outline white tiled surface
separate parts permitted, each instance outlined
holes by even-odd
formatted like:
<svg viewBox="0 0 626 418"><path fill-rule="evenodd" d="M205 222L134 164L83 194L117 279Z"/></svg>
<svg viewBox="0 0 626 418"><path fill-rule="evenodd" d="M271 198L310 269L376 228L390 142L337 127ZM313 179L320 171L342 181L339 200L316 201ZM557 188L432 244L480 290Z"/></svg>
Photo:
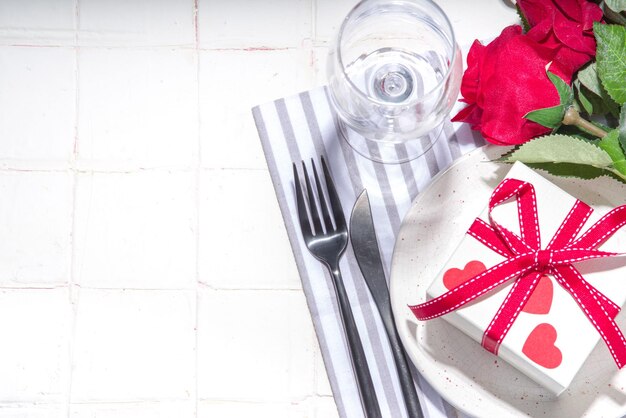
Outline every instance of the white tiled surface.
<svg viewBox="0 0 626 418"><path fill-rule="evenodd" d="M201 48L231 49L256 49L298 47L304 39L311 39L313 0L269 0L261 1L239 0L220 1L212 0L196 0L198 4L198 43Z"/></svg>
<svg viewBox="0 0 626 418"><path fill-rule="evenodd" d="M154 49L134 48L82 48L78 49L77 84L78 119L77 134L77 158L80 165L93 165L106 171L108 167L120 165L136 168L163 167L189 168L195 165L198 146L198 107L197 52L191 49L158 48Z"/></svg>
<svg viewBox="0 0 626 418"><path fill-rule="evenodd" d="M314 85L314 72L310 64L313 58L309 40L305 40L306 45L298 48L255 50L246 51L229 49L223 50L200 50L199 55L199 79L201 162L203 167L212 168L245 168L266 170L266 165L258 135L250 114L250 109L254 106L309 89ZM237 106L224 104L237 101Z"/></svg>
<svg viewBox="0 0 626 418"><path fill-rule="evenodd" d="M80 288L75 296L76 306L72 343L72 377L70 399L75 403L129 401L172 400L195 400L196 368L196 292L184 290L137 290L123 289L109 290Z"/></svg>
<svg viewBox="0 0 626 418"><path fill-rule="evenodd" d="M80 45L99 46L103 45L110 46L182 46L195 47L195 6L192 1L184 0L79 0L75 6L78 23L78 29L77 38Z"/></svg>
<svg viewBox="0 0 626 418"><path fill-rule="evenodd" d="M0 206L0 287L44 287L67 286L70 280L71 269L73 193L73 175L65 171L0 170L0 194L5 202Z"/></svg>
<svg viewBox="0 0 626 418"><path fill-rule="evenodd" d="M0 380L0 403L43 403L55 406L64 404L68 396L70 376L70 361L69 342L71 338L72 314L67 287L55 289L3 289L0 294L0 333L4 341L0 345L0 369L2 373Z"/></svg>
<svg viewBox="0 0 626 418"><path fill-rule="evenodd" d="M21 162L57 164L67 164L72 157L76 125L76 51L72 48L39 48L27 46L0 47L0 127L0 164L5 165L17 164Z"/></svg>
<svg viewBox="0 0 626 418"><path fill-rule="evenodd" d="M323 84L327 43L355 0L231 0L1 0L0 9L0 267L0 418L214 417L219 418L331 418L337 415L321 356L251 115L250 107ZM476 13L475 2L442 1L463 42L495 36L510 21L492 22L505 5L499 0L481 0L480 7L493 13Z"/></svg>
<svg viewBox="0 0 626 418"><path fill-rule="evenodd" d="M76 176L74 216L74 259L73 268L75 284L89 288L196 289L196 228L198 213L196 206L196 176L194 172L182 171L146 170L129 173L81 173Z"/></svg>

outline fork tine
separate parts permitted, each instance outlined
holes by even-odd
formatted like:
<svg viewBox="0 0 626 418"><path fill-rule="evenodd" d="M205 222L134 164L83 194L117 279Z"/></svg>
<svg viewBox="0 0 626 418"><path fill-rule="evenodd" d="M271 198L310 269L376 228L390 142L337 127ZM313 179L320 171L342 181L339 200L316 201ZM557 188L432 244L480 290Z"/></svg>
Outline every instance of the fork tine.
<svg viewBox="0 0 626 418"><path fill-rule="evenodd" d="M303 160L302 163L305 179L305 183L307 190L308 199L311 218L313 223L315 234L319 234L323 233L322 225L321 224L315 196L313 190L305 163Z"/></svg>
<svg viewBox="0 0 626 418"><path fill-rule="evenodd" d="M296 165L297 164L293 163L293 170L296 193L297 204L298 216L302 233L305 238L312 236L312 233L303 194L302 189L300 178L298 174Z"/></svg>
<svg viewBox="0 0 626 418"><path fill-rule="evenodd" d="M343 211L340 200L336 191L334 183L331 176L327 165L324 157L322 155L321 159L322 167L324 173L324 177L327 185L327 190L330 203L334 215L336 227L337 231L338 230L346 228L346 223Z"/></svg>
<svg viewBox="0 0 626 418"><path fill-rule="evenodd" d="M334 229L331 216L327 205L322 186L316 167L315 163L313 158L311 158L311 162L318 195L319 197L322 214L325 226L327 231L333 231Z"/></svg>

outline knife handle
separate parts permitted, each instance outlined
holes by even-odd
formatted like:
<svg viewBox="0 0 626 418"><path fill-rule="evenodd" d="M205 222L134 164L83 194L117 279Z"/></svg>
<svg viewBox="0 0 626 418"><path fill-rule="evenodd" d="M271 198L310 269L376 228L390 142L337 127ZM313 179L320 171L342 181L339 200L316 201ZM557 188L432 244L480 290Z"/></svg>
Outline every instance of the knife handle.
<svg viewBox="0 0 626 418"><path fill-rule="evenodd" d="M392 316L389 324L385 321L385 325L389 339L391 349L396 365L401 388L403 394L408 415L409 418L423 418L423 415L408 362L396 328Z"/></svg>
<svg viewBox="0 0 626 418"><path fill-rule="evenodd" d="M336 293L341 317L346 336L351 360L356 379L362 405L366 418L380 418L382 417L376 394L363 348L355 321L352 312L349 301L338 266L329 266L331 272Z"/></svg>

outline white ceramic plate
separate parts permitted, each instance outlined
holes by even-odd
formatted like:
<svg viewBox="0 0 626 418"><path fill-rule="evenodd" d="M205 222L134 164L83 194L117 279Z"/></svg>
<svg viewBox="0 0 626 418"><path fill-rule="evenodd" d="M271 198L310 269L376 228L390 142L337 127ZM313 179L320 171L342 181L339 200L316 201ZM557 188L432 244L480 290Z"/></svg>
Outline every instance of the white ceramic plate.
<svg viewBox="0 0 626 418"><path fill-rule="evenodd" d="M508 417L515 416L548 417L621 417L626 415L626 370L618 371L604 343L599 343L568 390L556 397L512 367L486 351L477 343L441 319L423 322L417 321L406 305L425 302L425 292L433 278L441 269L473 220L485 206L494 187L502 180L510 166L489 162L503 153L502 147L483 147L468 154L439 176L416 199L404 220L395 247L392 261L391 286L392 304L399 333L412 361L420 372L441 395L454 406L468 414L479 417ZM582 180L558 178L539 172L575 197L593 205L614 206L626 204L626 187L611 179ZM626 330L626 315L619 314L618 321L622 330Z"/></svg>

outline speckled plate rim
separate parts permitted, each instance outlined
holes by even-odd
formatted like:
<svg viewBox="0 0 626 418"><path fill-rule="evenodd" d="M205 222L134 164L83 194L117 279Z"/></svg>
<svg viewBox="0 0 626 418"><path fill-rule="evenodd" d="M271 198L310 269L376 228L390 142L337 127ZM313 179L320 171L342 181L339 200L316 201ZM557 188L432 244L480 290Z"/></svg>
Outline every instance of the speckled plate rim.
<svg viewBox="0 0 626 418"><path fill-rule="evenodd" d="M439 271L453 250L451 242L458 242L466 228L457 226L468 224L479 213L491 192L508 171L508 166L491 162L509 149L504 147L486 146L467 153L446 170L435 177L431 183L414 201L402 223L393 252L390 283L391 300L399 334L410 358L421 374L444 399L461 411L472 416L488 417L503 416L548 416L561 408L554 405L566 406L565 402L577 402L576 396L555 398L554 402L537 402L530 396L527 402L517 400L516 405L507 404L506 397L482 387L473 380L451 368L446 375L447 364L433 361L418 338L426 329L425 325L414 318L407 305L422 302L425 298L425 291L433 275ZM577 190L600 190L597 196L611 192L621 197L611 204L626 204L626 188L611 179L581 180L557 178L541 173L575 196ZM596 416L619 417L626 415L626 392L619 387L621 405L614 402L612 398L604 399L601 395L581 407L579 416ZM414 237L440 235L442 231L449 231L457 227L456 237L449 239L444 252L429 250L419 263L408 261L421 251L436 244L425 239L418 241ZM453 207L445 204L452 196L458 200L471 195L466 189L470 184L472 200L465 201L468 207L455 214ZM439 217L430 223L420 219L421 211L433 204L438 207ZM614 382L626 383L626 371L614 372ZM475 342L467 339L467 345L472 344L481 349ZM605 352L600 352L598 357L603 360ZM490 358L492 363L495 357L485 352ZM465 218L459 222L449 222L460 218ZM519 373L511 368L507 373ZM475 346L470 351L475 352Z"/></svg>

